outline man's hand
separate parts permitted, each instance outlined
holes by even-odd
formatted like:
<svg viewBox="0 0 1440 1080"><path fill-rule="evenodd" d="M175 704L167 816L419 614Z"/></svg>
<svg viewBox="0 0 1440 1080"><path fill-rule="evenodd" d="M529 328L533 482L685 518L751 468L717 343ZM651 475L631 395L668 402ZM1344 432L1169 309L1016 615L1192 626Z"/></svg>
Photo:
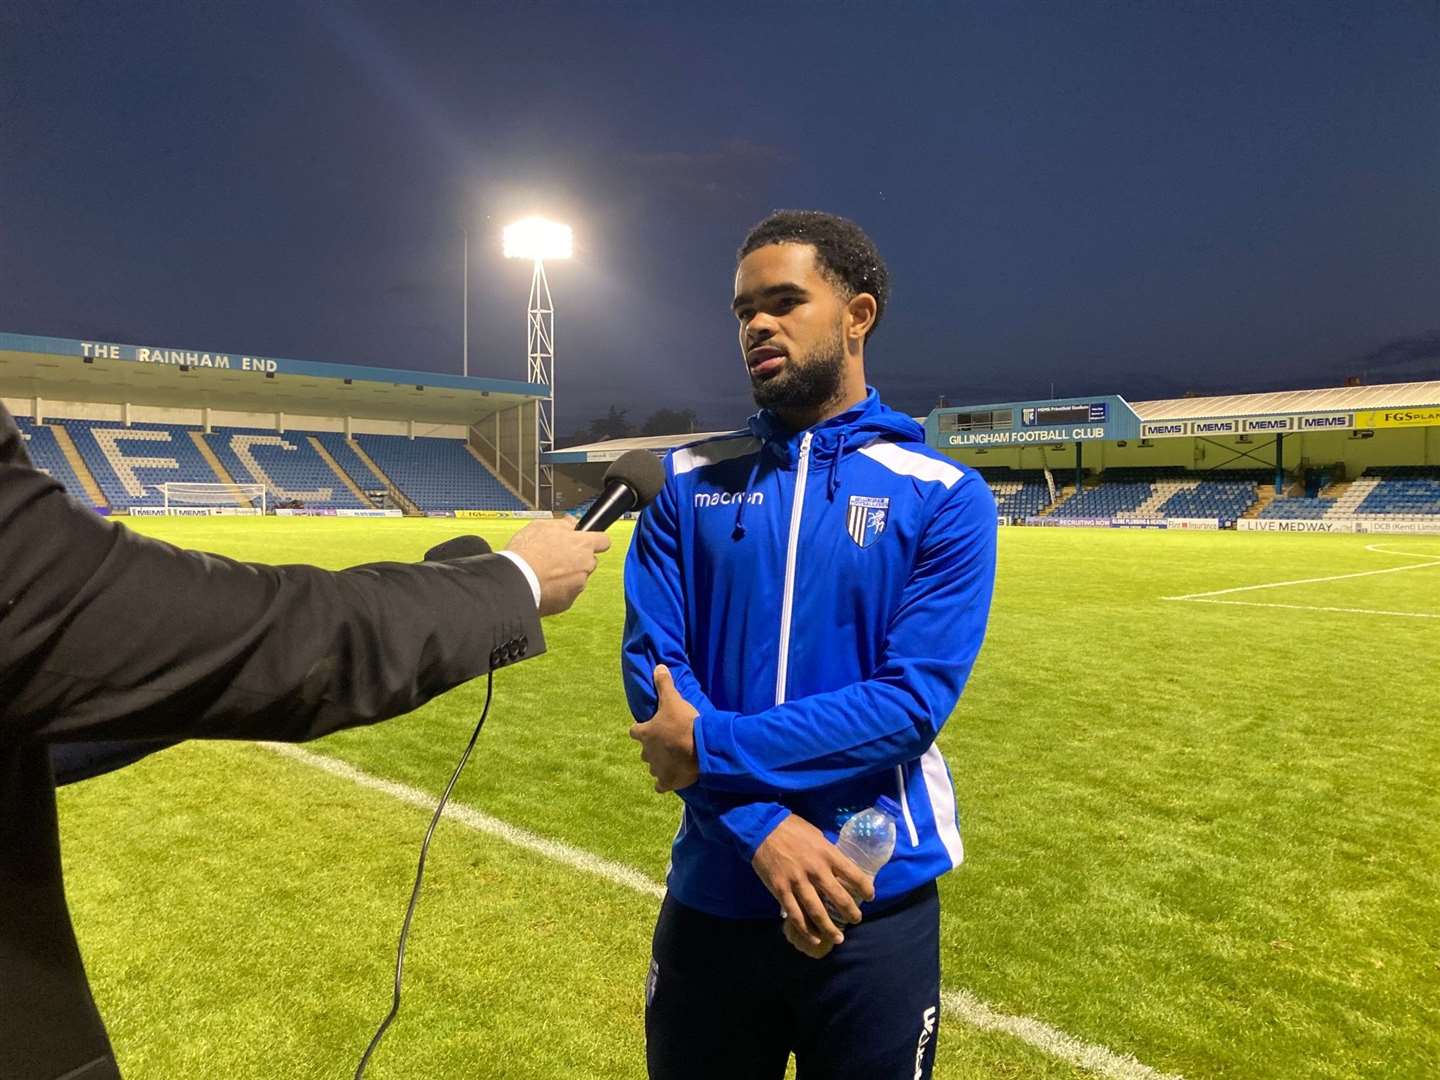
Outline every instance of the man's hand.
<svg viewBox="0 0 1440 1080"><path fill-rule="evenodd" d="M827 904L846 923L859 923L862 917L856 901L874 899L872 878L863 872L813 825L791 812L757 848L751 863L760 879L779 902L786 919L786 938L809 955L822 957L829 948L842 943L845 938L826 908Z"/></svg>
<svg viewBox="0 0 1440 1080"><path fill-rule="evenodd" d="M799 930L793 920L786 918L782 920L785 939L795 948L813 959L822 959L833 950L834 944L828 940L821 941L810 937Z"/></svg>
<svg viewBox="0 0 1440 1080"><path fill-rule="evenodd" d="M654 677L658 709L649 721L632 725L629 736L641 743L641 756L656 779L655 790L661 793L686 788L698 780L699 772L694 737L694 722L699 713L677 691L667 667L660 665L655 668Z"/></svg>
<svg viewBox="0 0 1440 1080"><path fill-rule="evenodd" d="M516 533L505 548L520 555L530 567L540 582L541 593L539 611L540 616L550 616L567 610L579 595L598 564L597 553L607 551L611 544L609 537L599 532L577 532L572 518L535 521Z"/></svg>

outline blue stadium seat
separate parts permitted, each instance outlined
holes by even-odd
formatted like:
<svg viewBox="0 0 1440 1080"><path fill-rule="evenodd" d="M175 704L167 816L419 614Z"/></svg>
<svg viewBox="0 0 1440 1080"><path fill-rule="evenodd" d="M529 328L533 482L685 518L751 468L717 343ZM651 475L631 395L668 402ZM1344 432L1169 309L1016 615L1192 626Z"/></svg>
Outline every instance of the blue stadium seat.
<svg viewBox="0 0 1440 1080"><path fill-rule="evenodd" d="M1176 466L1153 468L1118 467L1104 470L1098 484L1084 489L1054 511L1053 516L1064 519L1141 517L1146 519L1189 518L1216 519L1226 523L1233 522L1258 501L1256 487L1257 477L1249 471L1197 474Z"/></svg>
<svg viewBox="0 0 1440 1080"><path fill-rule="evenodd" d="M380 468L421 511L442 512L463 509L520 510L527 507L501 484L489 470L470 454L464 441L455 439L362 434L356 436L356 441Z"/></svg>
<svg viewBox="0 0 1440 1080"><path fill-rule="evenodd" d="M1367 470L1365 477L1377 480L1374 487L1355 509L1356 515L1370 515L1422 517L1440 515L1440 469L1422 466L1386 467Z"/></svg>
<svg viewBox="0 0 1440 1080"><path fill-rule="evenodd" d="M85 491L79 479L56 439L53 431L46 424L37 425L28 417L15 417L30 457L36 466L60 482L75 499L88 502Z"/></svg>
<svg viewBox="0 0 1440 1080"><path fill-rule="evenodd" d="M221 482L204 458L189 434L193 429L177 425L137 423L127 427L119 422L66 419L55 423L63 424L112 508L119 510L137 506L164 506L164 500L156 485L169 482L206 483Z"/></svg>
<svg viewBox="0 0 1440 1080"><path fill-rule="evenodd" d="M1257 517L1265 519L1317 520L1326 516L1327 512L1335 508L1335 500L1326 498L1297 496L1277 498L1263 509Z"/></svg>
<svg viewBox="0 0 1440 1080"><path fill-rule="evenodd" d="M218 459L236 482L264 484L272 501L299 500L307 509L370 509L370 503L360 501L340 479L310 443L306 433L292 431L280 434L273 430L242 428L217 428L204 438Z"/></svg>
<svg viewBox="0 0 1440 1080"><path fill-rule="evenodd" d="M317 440L331 456L351 480L363 491L368 492L375 491L381 486L380 482L355 452L343 434L331 432L314 433Z"/></svg>
<svg viewBox="0 0 1440 1080"><path fill-rule="evenodd" d="M1050 502L1049 490L1042 470L1016 470L996 468L983 468L978 470L989 485L996 500L997 515L1020 520L1040 514Z"/></svg>

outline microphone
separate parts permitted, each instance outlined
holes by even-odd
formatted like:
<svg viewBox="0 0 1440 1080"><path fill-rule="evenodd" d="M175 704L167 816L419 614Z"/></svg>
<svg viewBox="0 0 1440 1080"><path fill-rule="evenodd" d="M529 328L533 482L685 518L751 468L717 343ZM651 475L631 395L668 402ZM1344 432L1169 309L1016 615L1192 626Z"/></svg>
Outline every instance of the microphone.
<svg viewBox="0 0 1440 1080"><path fill-rule="evenodd" d="M425 553L424 561L432 562L491 554L492 549L488 542L478 536L466 535L453 538L431 548Z"/></svg>
<svg viewBox="0 0 1440 1080"><path fill-rule="evenodd" d="M609 466L605 475L602 493L578 522L576 531L604 531L624 513L642 509L652 501L663 486L665 479L664 466L655 454L646 450L636 449L627 452Z"/></svg>

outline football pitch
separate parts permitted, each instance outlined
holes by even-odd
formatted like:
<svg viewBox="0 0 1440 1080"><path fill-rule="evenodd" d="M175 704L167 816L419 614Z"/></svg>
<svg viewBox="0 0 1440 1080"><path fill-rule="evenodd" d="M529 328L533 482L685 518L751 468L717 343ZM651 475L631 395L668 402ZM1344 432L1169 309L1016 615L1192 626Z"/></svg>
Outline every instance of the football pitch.
<svg viewBox="0 0 1440 1080"><path fill-rule="evenodd" d="M1010 528L1001 531L999 573L988 640L964 696L939 738L956 782L968 861L941 881L945 994L936 1076L962 1078L1428 1077L1440 1068L1440 538ZM483 679L438 699L404 720L342 733L290 752L252 744L187 744L61 793L61 819L69 897L89 971L127 1077L326 1078L348 1076L389 1003L394 947L428 813L468 738L485 696ZM496 674L493 710L452 803L466 809L437 831L407 957L404 1007L366 1075L390 1078L643 1078L642 1005L650 938L679 800L655 794L632 741L616 656L623 615L621 564L629 529L615 528L616 544L573 611L547 622L548 654ZM137 519L130 526L174 543L245 559L339 566L415 558L444 537L478 530L498 548L518 523L456 520Z"/></svg>

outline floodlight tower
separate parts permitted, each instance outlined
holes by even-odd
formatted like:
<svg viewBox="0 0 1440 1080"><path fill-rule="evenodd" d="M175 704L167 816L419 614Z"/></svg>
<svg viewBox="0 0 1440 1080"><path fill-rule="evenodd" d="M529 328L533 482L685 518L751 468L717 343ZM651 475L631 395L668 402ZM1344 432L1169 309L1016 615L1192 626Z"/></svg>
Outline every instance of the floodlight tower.
<svg viewBox="0 0 1440 1080"><path fill-rule="evenodd" d="M538 439L541 456L554 449L554 367L555 313L544 265L545 260L567 258L572 255L572 232L569 226L534 217L511 224L503 230L504 257L528 259L534 263L527 315L527 380L546 386L549 393L539 404ZM551 466L542 462L539 469L540 506L553 510L553 478Z"/></svg>

